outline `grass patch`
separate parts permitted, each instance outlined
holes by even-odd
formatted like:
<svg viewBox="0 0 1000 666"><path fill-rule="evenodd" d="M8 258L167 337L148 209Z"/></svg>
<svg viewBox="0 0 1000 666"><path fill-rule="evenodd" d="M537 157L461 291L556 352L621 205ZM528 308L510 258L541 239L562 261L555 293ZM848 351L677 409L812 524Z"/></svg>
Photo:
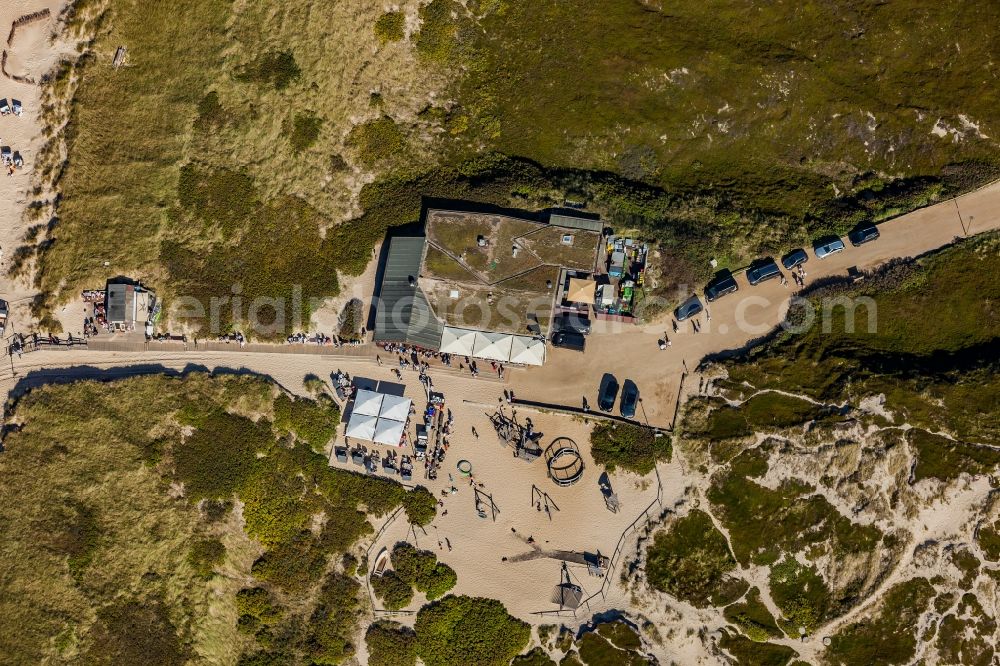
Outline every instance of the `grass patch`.
<svg viewBox="0 0 1000 666"><path fill-rule="evenodd" d="M653 429L636 425L617 423L600 423L591 432L591 452L597 464L604 465L610 472L619 467L641 475L650 474L659 460L670 461L672 450L669 436L656 437Z"/></svg>
<svg viewBox="0 0 1000 666"><path fill-rule="evenodd" d="M276 90L283 90L301 76L301 71L292 52L288 51L272 51L264 54L253 62L241 68L235 76L237 80L254 83L266 86L271 86Z"/></svg>
<svg viewBox="0 0 1000 666"><path fill-rule="evenodd" d="M417 637L417 654L426 666L450 666L454 664L479 664L483 666L506 666L527 645L530 638L530 626L509 615L503 605L495 600L473 597L450 595L421 608L417 616L415 626Z"/></svg>
<svg viewBox="0 0 1000 666"><path fill-rule="evenodd" d="M401 12L393 11L382 14L377 20L374 27L375 35L382 44L399 41L405 37L405 15Z"/></svg>
<svg viewBox="0 0 1000 666"><path fill-rule="evenodd" d="M725 604L742 595L747 590L744 582L742 589L737 589L727 575L736 568L736 562L723 535L714 526L709 515L699 510L693 510L686 516L675 521L668 530L656 533L652 544L647 550L646 576L653 587L699 607Z"/></svg>
<svg viewBox="0 0 1000 666"><path fill-rule="evenodd" d="M956 441L918 429L912 429L907 432L907 440L916 460L913 475L914 482L932 478L947 482L958 478L961 474L966 473L974 476L994 473L1000 464L1000 450Z"/></svg>
<svg viewBox="0 0 1000 666"><path fill-rule="evenodd" d="M814 566L803 566L793 558L787 556L771 567L769 582L772 600L784 616L778 620L786 635L799 636L803 628L808 635L820 624L828 618L831 608L831 594L829 588Z"/></svg>
<svg viewBox="0 0 1000 666"><path fill-rule="evenodd" d="M925 578L915 578L896 585L888 590L877 612L867 619L850 624L831 637L831 644L823 656L828 663L848 665L864 663L901 664L908 663L915 653L918 638L915 634L918 618L935 594L933 588Z"/></svg>
<svg viewBox="0 0 1000 666"><path fill-rule="evenodd" d="M995 521L992 525L988 525L980 527L977 533L977 539L984 555L991 561L996 562L1000 559L1000 521Z"/></svg>
<svg viewBox="0 0 1000 666"><path fill-rule="evenodd" d="M823 416L829 411L806 400L774 392L768 392L756 395L737 407L732 407L727 405L719 406L710 413L703 428L690 432L695 435L707 437L712 440L721 440L745 436L758 432L792 427Z"/></svg>
<svg viewBox="0 0 1000 666"><path fill-rule="evenodd" d="M814 494L812 488L800 481L786 480L773 490L753 481L767 472L767 462L764 453L756 448L742 453L731 462L728 470L719 471L714 477L707 494L716 515L730 533L737 560L744 564L772 564L778 560L782 552L794 553L808 546L816 546L836 554L864 553L873 551L880 543L881 533L875 527L855 524L843 515L821 495Z"/></svg>
<svg viewBox="0 0 1000 666"><path fill-rule="evenodd" d="M797 657L798 653L789 647L768 643L755 642L736 634L725 632L723 636L719 641L719 645L731 655L740 666L784 666Z"/></svg>
<svg viewBox="0 0 1000 666"><path fill-rule="evenodd" d="M292 149L295 153L301 153L314 145L318 139L323 125L323 119L310 113L301 113L295 115L286 133Z"/></svg>
<svg viewBox="0 0 1000 666"><path fill-rule="evenodd" d="M743 635L756 642L765 642L771 638L781 638L785 635L779 628L773 617L761 600L758 587L752 587L741 602L726 607L724 611L725 619L735 625Z"/></svg>
<svg viewBox="0 0 1000 666"><path fill-rule="evenodd" d="M377 119L368 121L353 128L349 137L349 144L354 146L358 153L359 160L365 165L370 167L389 159L404 149L405 145L405 137L393 119L387 116L383 116Z"/></svg>
<svg viewBox="0 0 1000 666"><path fill-rule="evenodd" d="M991 304L1000 296L1000 256L997 252L998 235L990 234L941 251L916 263L893 266L857 287L836 286L822 289L813 294L814 307L821 309L821 299L867 297L873 300L877 314L875 331L868 332L864 308L859 309L854 333L844 330L848 316L843 307L833 308L829 333L823 333L819 324L799 335L785 335L751 353L747 360L729 365L730 380L736 384L746 381L758 389L773 388L804 393L829 404L884 393L888 409L919 429L950 431L958 439L988 443L1000 441L1000 421L990 406L1000 398L996 339L1000 336L1000 320Z"/></svg>

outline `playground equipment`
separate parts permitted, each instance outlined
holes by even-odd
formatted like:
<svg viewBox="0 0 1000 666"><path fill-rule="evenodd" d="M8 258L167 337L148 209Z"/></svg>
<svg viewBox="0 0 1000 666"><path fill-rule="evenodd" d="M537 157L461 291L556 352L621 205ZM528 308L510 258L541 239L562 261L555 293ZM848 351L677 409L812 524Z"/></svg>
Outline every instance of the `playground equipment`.
<svg viewBox="0 0 1000 666"><path fill-rule="evenodd" d="M463 459L459 460L456 466L458 471L465 477L471 476L472 470L472 465L470 461Z"/></svg>
<svg viewBox="0 0 1000 666"><path fill-rule="evenodd" d="M569 486L575 484L583 476L584 464L578 446L572 439L565 437L559 437L551 442L545 450L544 455L550 478L559 486Z"/></svg>

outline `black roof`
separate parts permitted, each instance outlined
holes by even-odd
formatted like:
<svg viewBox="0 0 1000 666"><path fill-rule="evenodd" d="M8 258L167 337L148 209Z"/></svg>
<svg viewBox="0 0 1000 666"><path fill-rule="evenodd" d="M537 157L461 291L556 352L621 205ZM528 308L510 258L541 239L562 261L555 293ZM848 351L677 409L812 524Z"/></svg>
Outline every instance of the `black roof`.
<svg viewBox="0 0 1000 666"><path fill-rule="evenodd" d="M397 237L390 239L376 312L374 341L402 342L437 350L440 346L444 326L434 315L425 296L417 283L424 251L425 236L414 237Z"/></svg>
<svg viewBox="0 0 1000 666"><path fill-rule="evenodd" d="M130 322L131 318L126 316L129 311L130 300L134 299L134 286L129 284L108 282L106 288L106 313L107 321L112 323L121 322Z"/></svg>

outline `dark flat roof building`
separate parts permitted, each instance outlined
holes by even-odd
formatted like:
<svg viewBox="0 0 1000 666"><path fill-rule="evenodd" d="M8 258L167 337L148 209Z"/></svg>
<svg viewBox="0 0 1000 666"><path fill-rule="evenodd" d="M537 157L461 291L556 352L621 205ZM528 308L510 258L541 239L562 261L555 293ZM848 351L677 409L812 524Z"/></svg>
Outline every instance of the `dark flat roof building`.
<svg viewBox="0 0 1000 666"><path fill-rule="evenodd" d="M443 325L434 315L418 283L426 240L424 236L414 237L398 237L390 239L376 312L375 328L373 337L375 341L402 342L436 350L440 347L443 330Z"/></svg>

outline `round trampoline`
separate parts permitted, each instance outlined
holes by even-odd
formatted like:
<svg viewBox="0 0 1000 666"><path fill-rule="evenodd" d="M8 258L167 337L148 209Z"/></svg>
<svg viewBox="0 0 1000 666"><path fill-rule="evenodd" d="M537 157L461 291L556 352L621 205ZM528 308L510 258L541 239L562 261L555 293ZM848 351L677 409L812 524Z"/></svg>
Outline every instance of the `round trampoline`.
<svg viewBox="0 0 1000 666"><path fill-rule="evenodd" d="M561 437L552 441L546 449L544 454L549 476L558 486L571 486L583 476L584 464L578 447L573 440L565 437Z"/></svg>
<svg viewBox="0 0 1000 666"><path fill-rule="evenodd" d="M456 466L458 470L462 475L467 477L471 475L472 469L472 464L467 460L463 459L458 462Z"/></svg>

